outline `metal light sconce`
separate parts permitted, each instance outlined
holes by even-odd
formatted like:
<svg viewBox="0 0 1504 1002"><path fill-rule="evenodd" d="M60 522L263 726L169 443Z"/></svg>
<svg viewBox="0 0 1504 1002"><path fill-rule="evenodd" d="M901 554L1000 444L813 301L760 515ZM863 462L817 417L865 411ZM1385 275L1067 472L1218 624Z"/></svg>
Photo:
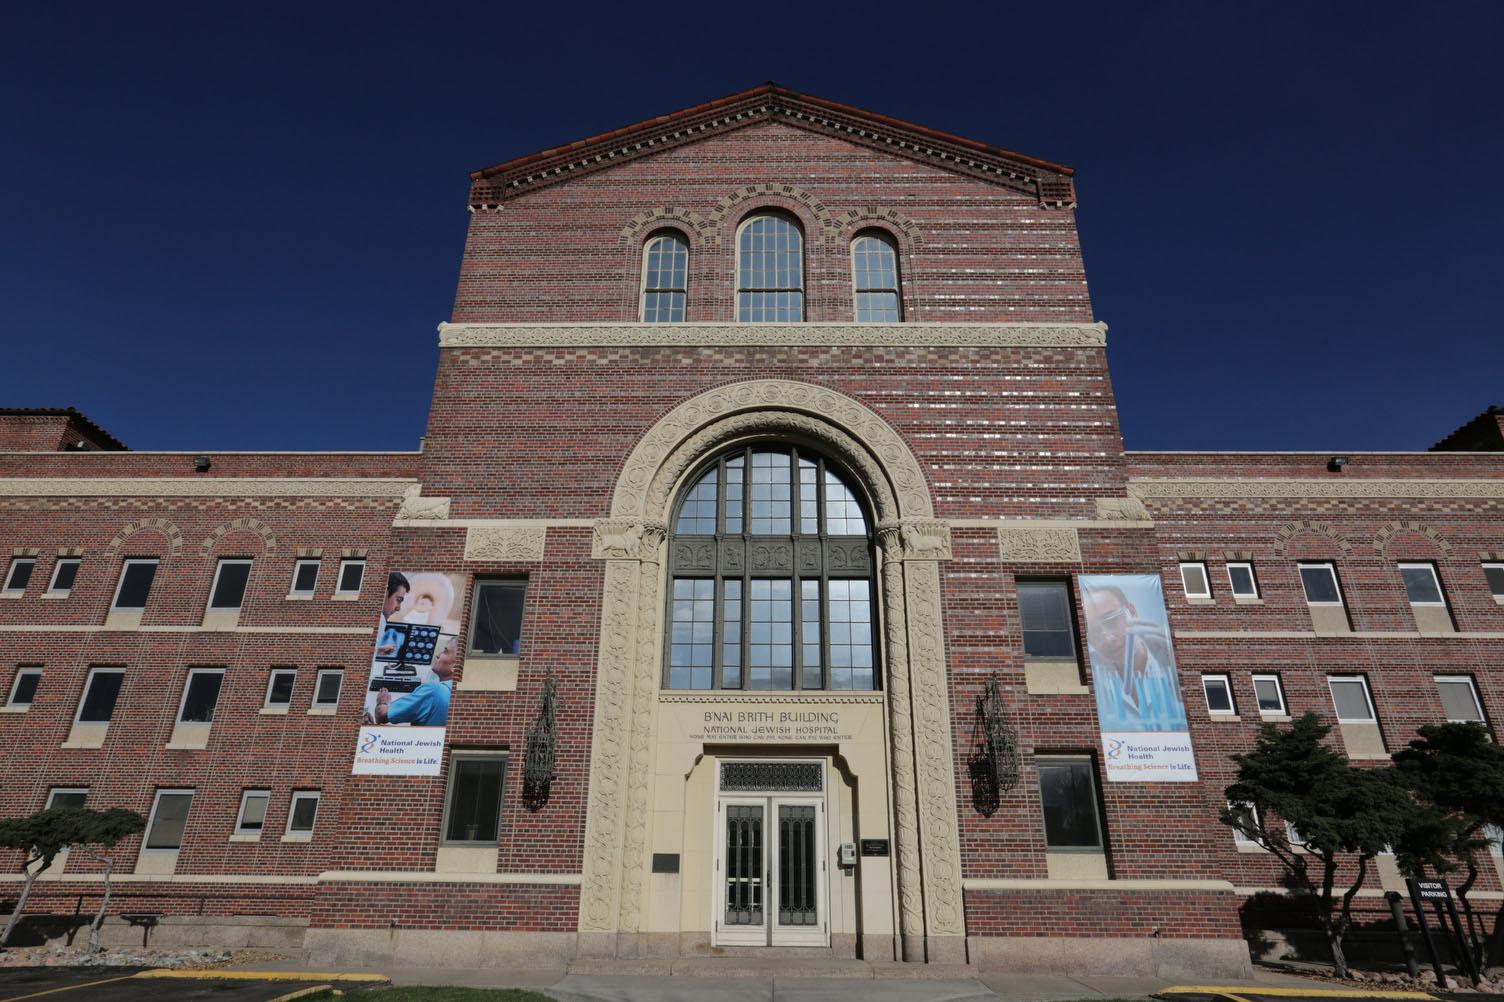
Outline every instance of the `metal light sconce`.
<svg viewBox="0 0 1504 1002"><path fill-rule="evenodd" d="M560 703L555 679L551 672L545 679L537 716L528 733L524 766L523 789L523 804L529 811L537 811L547 802L554 777L556 746L555 715Z"/></svg>
<svg viewBox="0 0 1504 1002"><path fill-rule="evenodd" d="M982 695L977 698L972 753L968 760L974 806L980 814L990 817L998 808L1002 795L1012 790L1018 783L1020 767L1019 743L1016 731L1009 723L1005 714L997 674L993 672Z"/></svg>

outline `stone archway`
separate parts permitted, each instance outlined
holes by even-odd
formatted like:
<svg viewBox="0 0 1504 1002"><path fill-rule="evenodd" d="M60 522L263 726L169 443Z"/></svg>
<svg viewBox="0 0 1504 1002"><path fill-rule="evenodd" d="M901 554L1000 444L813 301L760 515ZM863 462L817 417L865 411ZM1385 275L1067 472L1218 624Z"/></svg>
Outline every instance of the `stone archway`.
<svg viewBox="0 0 1504 1002"><path fill-rule="evenodd" d="M902 438L874 412L852 398L820 386L784 380L758 380L717 388L685 401L656 422L633 449L617 482L611 517L596 523L593 556L606 562L580 907L580 951L595 956L636 953L640 925L650 806L651 759L664 604L661 592L666 521L677 487L694 466L713 452L749 437L792 436L816 443L847 465L862 481L876 516L885 640L884 674L891 759L900 949L903 960L963 961L965 940L950 713L941 614L938 561L950 558L949 524L936 520L923 471Z"/></svg>

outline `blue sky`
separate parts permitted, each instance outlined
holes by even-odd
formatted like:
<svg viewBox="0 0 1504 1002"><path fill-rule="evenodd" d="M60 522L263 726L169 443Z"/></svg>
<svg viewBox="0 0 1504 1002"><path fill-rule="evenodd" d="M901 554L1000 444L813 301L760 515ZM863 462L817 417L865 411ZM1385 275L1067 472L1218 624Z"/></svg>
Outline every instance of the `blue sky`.
<svg viewBox="0 0 1504 1002"><path fill-rule="evenodd" d="M1086 267L1097 316L1108 323L1115 389L1129 449L1422 449L1491 403L1504 403L1504 188L1501 184L1504 8L1499 2L1222 4L641 5L125 4L8 4L0 29L0 323L7 349L0 406L77 406L136 449L413 449L422 433L437 355L434 327L448 316L462 247L468 171L767 81L1076 166Z"/></svg>

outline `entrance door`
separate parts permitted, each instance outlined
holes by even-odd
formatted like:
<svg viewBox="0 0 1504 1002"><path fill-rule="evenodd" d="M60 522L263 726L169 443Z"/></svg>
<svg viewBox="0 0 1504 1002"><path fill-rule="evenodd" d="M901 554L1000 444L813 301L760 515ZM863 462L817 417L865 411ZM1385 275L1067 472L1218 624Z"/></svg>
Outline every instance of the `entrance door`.
<svg viewBox="0 0 1504 1002"><path fill-rule="evenodd" d="M826 914L826 863L824 847L824 800L810 797L736 795L720 798L716 859L717 899L716 944L720 945L828 946L828 922Z"/></svg>

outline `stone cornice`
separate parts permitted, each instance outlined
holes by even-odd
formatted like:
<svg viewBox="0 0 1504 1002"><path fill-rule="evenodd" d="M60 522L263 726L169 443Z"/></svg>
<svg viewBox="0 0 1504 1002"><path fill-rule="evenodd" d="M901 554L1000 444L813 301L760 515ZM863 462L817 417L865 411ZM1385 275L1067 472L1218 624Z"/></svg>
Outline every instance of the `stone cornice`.
<svg viewBox="0 0 1504 1002"><path fill-rule="evenodd" d="M1283 479L1223 478L1129 479L1128 495L1139 499L1182 498L1504 498L1504 476L1496 480L1423 478L1409 479Z"/></svg>
<svg viewBox="0 0 1504 1002"><path fill-rule="evenodd" d="M356 497L402 498L416 482L406 479L370 478L271 478L249 477L180 478L120 477L48 477L44 478L0 477L0 497L88 497L92 496L139 497Z"/></svg>
<svg viewBox="0 0 1504 1002"><path fill-rule="evenodd" d="M443 324L439 326L440 348L493 347L524 348L618 346L668 347L775 347L786 346L883 347L1045 347L1104 348L1107 326L1101 323L1028 323L1006 324L915 323L881 324L830 323L774 324L697 323L693 324L600 323L588 324Z"/></svg>

